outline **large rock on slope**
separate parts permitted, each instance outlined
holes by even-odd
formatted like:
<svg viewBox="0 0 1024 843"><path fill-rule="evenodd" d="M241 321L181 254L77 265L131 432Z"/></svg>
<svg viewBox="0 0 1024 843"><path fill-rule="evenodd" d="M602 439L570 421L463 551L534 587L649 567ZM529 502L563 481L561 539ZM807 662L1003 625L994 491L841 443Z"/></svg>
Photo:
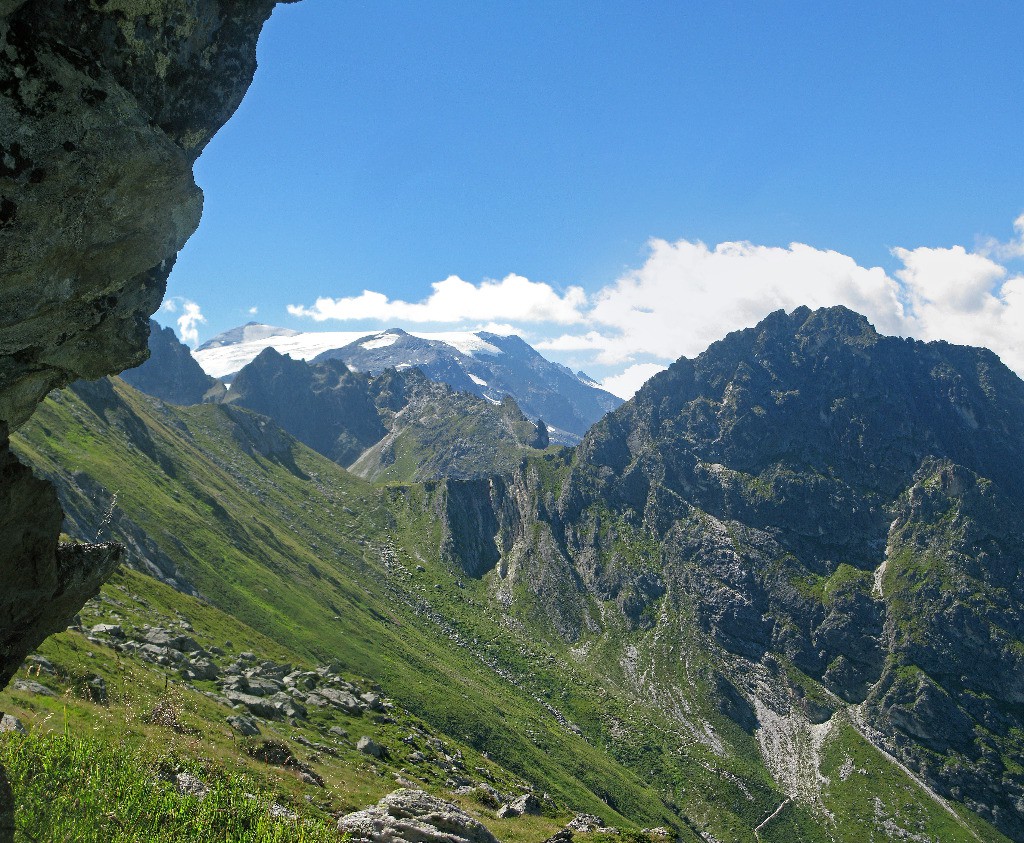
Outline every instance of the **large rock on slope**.
<svg viewBox="0 0 1024 843"><path fill-rule="evenodd" d="M237 107L255 72L255 42L275 0L150 0L144 4L90 0L0 0L0 423L4 432L0 454L0 581L6 585L0 607L0 686L5 683L24 655L66 622L109 574L119 555L110 547L60 550L57 541L62 515L56 495L16 462L7 448L6 430L25 421L46 392L80 378L97 378L145 360L149 315L158 308L175 255L198 225L203 200L190 168L207 142Z"/></svg>
<svg viewBox="0 0 1024 843"><path fill-rule="evenodd" d="M419 790L400 789L382 798L375 806L341 817L338 822L338 831L349 834L353 843L499 843L488 829L457 806Z"/></svg>

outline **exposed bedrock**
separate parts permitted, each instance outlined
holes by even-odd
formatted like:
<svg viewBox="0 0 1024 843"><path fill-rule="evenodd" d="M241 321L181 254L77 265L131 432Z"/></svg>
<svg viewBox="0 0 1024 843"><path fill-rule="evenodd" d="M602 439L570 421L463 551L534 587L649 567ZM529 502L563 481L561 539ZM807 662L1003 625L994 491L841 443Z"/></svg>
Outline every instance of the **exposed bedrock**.
<svg viewBox="0 0 1024 843"><path fill-rule="evenodd" d="M0 425L0 583L0 688L43 637L63 627L115 566L120 552L111 546L57 546L62 514L54 491L17 462L7 447L6 432L24 422L47 392L81 378L92 379L139 364L147 357L148 317L158 308L177 252L199 224L203 197L192 176L192 165L210 138L237 108L254 74L256 38L275 5L274 0L0 0Z"/></svg>

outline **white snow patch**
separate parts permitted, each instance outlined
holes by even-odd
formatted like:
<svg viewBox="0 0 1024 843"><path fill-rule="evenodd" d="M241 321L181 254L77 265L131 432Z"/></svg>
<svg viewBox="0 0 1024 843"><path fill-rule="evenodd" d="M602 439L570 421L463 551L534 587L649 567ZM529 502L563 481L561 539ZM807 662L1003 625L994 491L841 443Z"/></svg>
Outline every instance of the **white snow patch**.
<svg viewBox="0 0 1024 843"><path fill-rule="evenodd" d="M399 335L385 332L377 335L377 336L360 344L363 349L371 350L388 347L394 344L398 341Z"/></svg>
<svg viewBox="0 0 1024 843"><path fill-rule="evenodd" d="M485 387L488 385L486 381L471 373L467 373L470 379L475 383L480 386Z"/></svg>
<svg viewBox="0 0 1024 843"><path fill-rule="evenodd" d="M423 333L409 332L414 336L428 340L440 341L453 347L463 354L470 356L475 356L479 354L498 355L503 354L502 350L483 339L473 332L447 332Z"/></svg>
<svg viewBox="0 0 1024 843"><path fill-rule="evenodd" d="M206 373L213 377L219 378L234 374L250 362L266 348L271 347L296 359L310 360L326 351L338 349L360 340L363 348L370 349L387 347L397 341L399 335L387 331L370 334L363 332L338 332L316 331L298 333L289 331L266 336L257 331L255 336L247 335L241 342L193 352L194 357ZM409 332L413 336L426 340L440 341L469 356L481 354L498 355L504 353L498 348L471 332ZM273 329L277 331L287 331L290 329Z"/></svg>
<svg viewBox="0 0 1024 843"><path fill-rule="evenodd" d="M272 347L282 354L286 354L296 359L309 360L325 351L340 348L366 336L365 332L306 332L289 336L275 335L254 340L193 352L193 356L208 375L218 378L233 374L241 369L268 347Z"/></svg>

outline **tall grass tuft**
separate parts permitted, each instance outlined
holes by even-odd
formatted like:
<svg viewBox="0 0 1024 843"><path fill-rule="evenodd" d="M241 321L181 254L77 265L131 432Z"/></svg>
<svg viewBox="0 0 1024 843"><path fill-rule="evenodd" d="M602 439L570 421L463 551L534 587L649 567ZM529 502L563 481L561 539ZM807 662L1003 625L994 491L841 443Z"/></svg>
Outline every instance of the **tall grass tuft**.
<svg viewBox="0 0 1024 843"><path fill-rule="evenodd" d="M173 757L140 757L135 750L120 744L108 744L89 738L64 734L0 736L0 762L6 770L16 799L16 843L186 843L339 843L341 839L329 814L289 819L271 814L275 796L249 774ZM209 790L201 797L180 792L173 774L186 769L202 781Z"/></svg>

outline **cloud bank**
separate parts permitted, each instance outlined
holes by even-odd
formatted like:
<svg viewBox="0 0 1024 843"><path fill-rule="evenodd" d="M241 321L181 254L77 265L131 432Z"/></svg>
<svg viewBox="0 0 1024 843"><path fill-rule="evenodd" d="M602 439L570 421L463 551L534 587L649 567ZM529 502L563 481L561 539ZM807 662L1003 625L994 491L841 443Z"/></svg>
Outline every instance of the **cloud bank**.
<svg viewBox="0 0 1024 843"><path fill-rule="evenodd" d="M191 344L194 349L199 341L198 326L206 323L206 319L197 303L191 300L180 297L170 297L163 302L162 309L170 313L180 313L176 320L179 338L184 343Z"/></svg>
<svg viewBox="0 0 1024 843"><path fill-rule="evenodd" d="M312 307L289 305L289 313L320 321L369 319L460 324L498 321L504 329L528 330L537 349L572 360L574 365L599 366L609 371L602 384L611 391L628 398L648 376L680 356L694 356L729 332L751 326L774 310L844 305L866 315L882 333L989 347L1019 374L1024 375L1024 276L1008 265L1024 257L1024 217L1014 221L1015 236L1008 243L985 238L972 251L962 246L896 248L891 252L899 265L891 274L881 267L866 267L840 252L794 243L785 248L730 241L712 246L689 240L651 240L645 262L589 296L578 286L560 293L550 285L515 275L474 285L454 275L433 285L432 295L419 302L394 301L372 290L352 298L319 298Z"/></svg>
<svg viewBox="0 0 1024 843"><path fill-rule="evenodd" d="M477 286L454 275L432 285L433 292L426 300L416 303L390 299L382 293L365 290L359 296L344 298L319 297L313 306L289 305L287 310L292 316L309 317L316 321L335 320L378 320L385 322L400 320L417 323L459 323L467 321L487 322L491 321L542 322L570 324L582 321L586 295L581 287L571 287L561 296L548 284L529 280L519 275L510 274L500 281L486 280Z"/></svg>

